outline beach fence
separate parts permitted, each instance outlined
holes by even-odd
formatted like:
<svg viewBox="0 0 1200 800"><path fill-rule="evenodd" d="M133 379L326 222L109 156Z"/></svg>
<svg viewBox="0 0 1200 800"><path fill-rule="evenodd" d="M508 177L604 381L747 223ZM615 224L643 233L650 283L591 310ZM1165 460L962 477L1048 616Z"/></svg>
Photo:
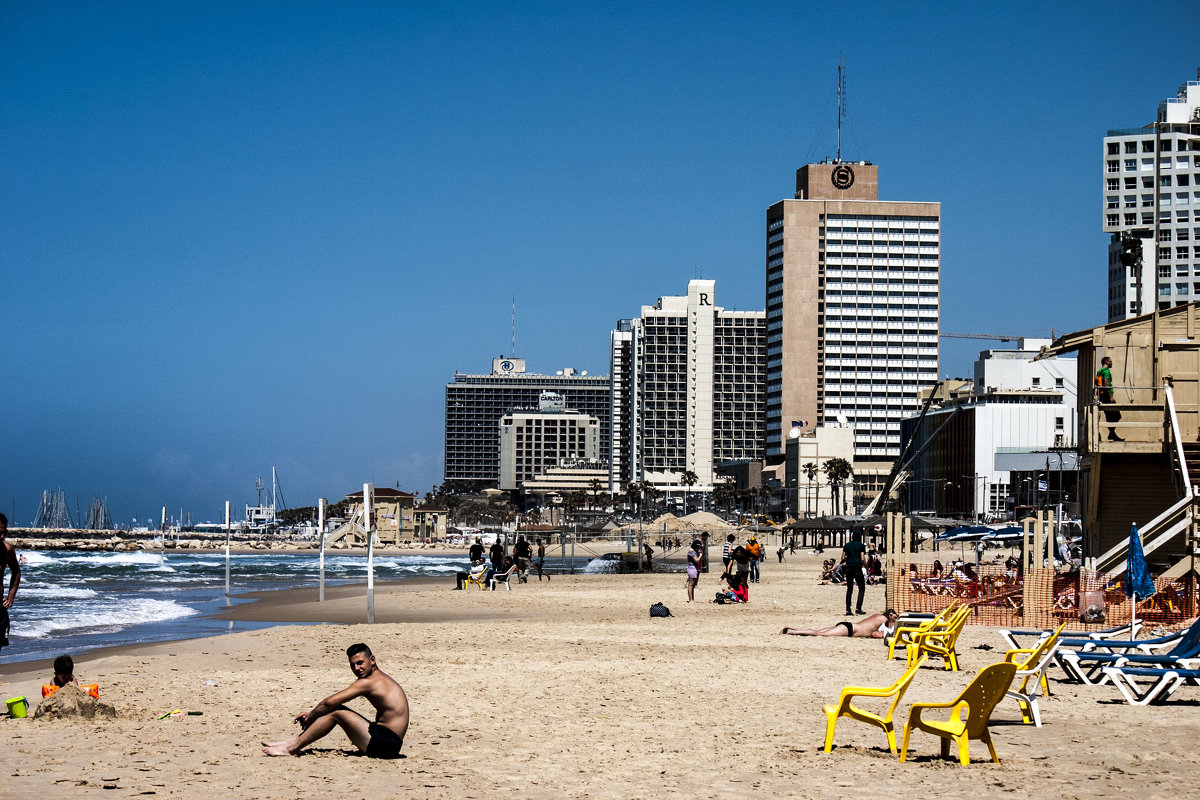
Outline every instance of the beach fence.
<svg viewBox="0 0 1200 800"><path fill-rule="evenodd" d="M936 613L957 602L967 605L972 611L968 623L1004 627L1050 628L1066 621L1073 630L1110 627L1130 623L1133 608L1124 591L1125 574L1115 576L1089 569L1062 571L1055 569L1053 555L1046 550L1054 544L1054 514L1045 512L1023 524L1019 554L1008 564L985 563L973 568L974 577L953 574L953 563L946 563L940 575L931 564L917 564L912 557L919 543L913 541L910 520L898 514L887 514L887 605L898 610ZM1167 576L1155 580L1157 592L1153 597L1138 600L1137 615L1148 625L1174 625L1196 616L1200 605L1200 590L1193 572L1178 578Z"/></svg>

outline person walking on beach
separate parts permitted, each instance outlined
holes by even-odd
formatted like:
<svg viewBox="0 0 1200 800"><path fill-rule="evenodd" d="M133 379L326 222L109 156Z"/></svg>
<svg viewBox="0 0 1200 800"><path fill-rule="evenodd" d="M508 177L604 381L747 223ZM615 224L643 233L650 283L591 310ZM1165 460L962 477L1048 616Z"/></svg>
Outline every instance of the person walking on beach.
<svg viewBox="0 0 1200 800"><path fill-rule="evenodd" d="M685 586L688 598L686 602L690 603L694 602L694 591L697 584L702 564L702 557L701 553L702 543L700 539L695 539L687 554L687 577L685 581Z"/></svg>
<svg viewBox="0 0 1200 800"><path fill-rule="evenodd" d="M14 547L6 541L8 522L6 515L0 512L0 591L3 591L5 572L8 572L8 589L0 606L0 649L9 644L9 630L10 626L9 611L14 602L21 579L21 572L20 563Z"/></svg>
<svg viewBox="0 0 1200 800"><path fill-rule="evenodd" d="M723 573L728 574L732 551L736 540L734 534L730 533L727 537L727 539L722 548Z"/></svg>
<svg viewBox="0 0 1200 800"><path fill-rule="evenodd" d="M538 573L539 581L545 576L547 581L550 582L550 574L544 572L545 552L545 546L540 536L536 541L537 548L536 555L536 559L534 563Z"/></svg>
<svg viewBox="0 0 1200 800"><path fill-rule="evenodd" d="M527 583L527 573L531 557L531 547L524 535L518 537L518 541L514 548L514 558L516 562L519 574L519 583Z"/></svg>
<svg viewBox="0 0 1200 800"><path fill-rule="evenodd" d="M846 616L852 615L851 604L854 585L858 586L856 613L862 614L865 589L865 578L863 570L863 558L866 548L862 541L862 531L855 531L850 542L844 546L842 558L843 572L846 582Z"/></svg>
<svg viewBox="0 0 1200 800"><path fill-rule="evenodd" d="M760 578L760 564L763 559L764 551L761 545L753 535L745 548L750 555L749 570L749 578L750 582L758 583Z"/></svg>
<svg viewBox="0 0 1200 800"><path fill-rule="evenodd" d="M293 738L272 743L262 742L263 752L269 756L296 755L306 746L330 733L335 726L340 726L358 750L373 758L395 758L399 756L409 724L410 716L407 697L403 689L395 680L378 668L375 658L366 643L356 643L346 649L350 667L356 678L348 687L322 700L311 711L298 713L293 720L301 725L303 731ZM364 697L377 709L374 723L344 705L357 697Z"/></svg>
<svg viewBox="0 0 1200 800"><path fill-rule="evenodd" d="M502 571L505 554L503 545L499 534L497 534L494 542L489 551L489 555L492 567L497 572Z"/></svg>

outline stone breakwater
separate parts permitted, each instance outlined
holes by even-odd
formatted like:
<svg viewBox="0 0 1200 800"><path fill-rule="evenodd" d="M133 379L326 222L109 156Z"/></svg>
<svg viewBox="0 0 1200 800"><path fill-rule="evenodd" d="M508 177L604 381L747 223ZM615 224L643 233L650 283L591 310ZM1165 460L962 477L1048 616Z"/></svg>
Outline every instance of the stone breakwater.
<svg viewBox="0 0 1200 800"><path fill-rule="evenodd" d="M112 531L69 530L9 529L7 540L18 550L61 550L103 552L159 551L184 550L207 551L224 550L225 537L197 537L163 538ZM264 537L249 539L235 537L230 542L231 549L239 551L292 551L315 550L320 545L315 541L303 541ZM428 544L416 540L396 546L378 547L376 552L433 551L463 551L467 547L440 543ZM353 547L341 541L327 546L328 551L365 550L362 546Z"/></svg>

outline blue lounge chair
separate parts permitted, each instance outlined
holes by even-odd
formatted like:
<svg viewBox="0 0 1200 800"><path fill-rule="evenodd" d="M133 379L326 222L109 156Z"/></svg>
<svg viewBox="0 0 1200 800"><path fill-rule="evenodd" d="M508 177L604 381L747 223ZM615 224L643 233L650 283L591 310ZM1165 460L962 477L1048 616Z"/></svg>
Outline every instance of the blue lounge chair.
<svg viewBox="0 0 1200 800"><path fill-rule="evenodd" d="M1067 631L1061 635L1060 640L1096 640L1122 638L1136 638L1142 628L1143 622L1139 620L1132 625L1128 624L1100 631ZM1036 646L1039 641L1053 634L1053 630L1031 630L1003 629L998 632L1006 642L1010 649L1027 649ZM1035 641L1029 644L1022 645L1016 637L1030 638L1035 636Z"/></svg>
<svg viewBox="0 0 1200 800"><path fill-rule="evenodd" d="M1059 642L1063 647L1084 652L1107 653L1123 653L1132 654L1136 653L1153 654L1173 648L1186 633L1185 629L1162 636L1148 639L1064 639Z"/></svg>
<svg viewBox="0 0 1200 800"><path fill-rule="evenodd" d="M1200 666L1200 618L1179 639L1175 646L1167 652L1152 654L1128 654L1081 652L1071 650L1059 651L1056 661L1071 681L1094 685L1099 685L1110 681L1112 677L1104 672L1104 667L1153 667L1162 669L1175 668L1192 669Z"/></svg>
<svg viewBox="0 0 1200 800"><path fill-rule="evenodd" d="M1102 668L1109 681L1115 684L1131 705L1145 705L1166 700L1181 686L1187 684L1200 685L1200 670L1171 668L1159 669L1146 667L1110 666Z"/></svg>

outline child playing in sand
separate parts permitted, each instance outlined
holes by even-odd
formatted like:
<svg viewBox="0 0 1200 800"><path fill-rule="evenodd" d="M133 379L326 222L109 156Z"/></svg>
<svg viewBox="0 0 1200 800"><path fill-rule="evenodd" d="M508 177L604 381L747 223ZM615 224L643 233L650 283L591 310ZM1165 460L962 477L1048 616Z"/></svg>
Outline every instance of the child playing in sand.
<svg viewBox="0 0 1200 800"><path fill-rule="evenodd" d="M50 683L42 685L42 696L46 698L51 696L61 688L69 684L79 685L73 671L74 667L72 656L63 653L55 659L53 663L54 676ZM79 687L95 698L99 697L97 683Z"/></svg>

